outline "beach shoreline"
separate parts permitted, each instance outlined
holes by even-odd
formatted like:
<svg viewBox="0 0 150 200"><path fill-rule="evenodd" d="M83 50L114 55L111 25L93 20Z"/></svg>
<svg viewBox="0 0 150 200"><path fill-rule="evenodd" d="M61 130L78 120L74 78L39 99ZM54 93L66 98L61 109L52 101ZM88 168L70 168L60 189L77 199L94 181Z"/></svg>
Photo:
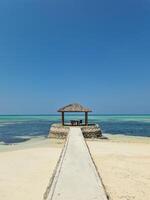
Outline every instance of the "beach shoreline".
<svg viewBox="0 0 150 200"><path fill-rule="evenodd" d="M41 145L42 147L51 146L51 147L54 146L56 147L57 145L60 146L60 144L64 144L65 139L61 138L57 139L58 138L51 138L44 136L33 136L35 137L30 137L29 140L22 142L14 143L10 143L6 144L2 142L0 142L0 154L1 152L19 150L29 148L35 148L40 146ZM103 133L104 139L98 138L100 139L94 138L88 138L85 140L90 141L104 141L106 140L112 142L121 142L138 143L142 143L149 144L150 142L150 137L146 136L135 136L131 135L119 134Z"/></svg>
<svg viewBox="0 0 150 200"><path fill-rule="evenodd" d="M38 137L33 137L28 140L24 142L14 143L8 144L0 143L0 153L2 152L13 151L25 149L33 148L44 147L42 148L49 147L59 147L63 146L64 142L64 139L59 139L53 138L49 139L48 137L42 136L36 136Z"/></svg>

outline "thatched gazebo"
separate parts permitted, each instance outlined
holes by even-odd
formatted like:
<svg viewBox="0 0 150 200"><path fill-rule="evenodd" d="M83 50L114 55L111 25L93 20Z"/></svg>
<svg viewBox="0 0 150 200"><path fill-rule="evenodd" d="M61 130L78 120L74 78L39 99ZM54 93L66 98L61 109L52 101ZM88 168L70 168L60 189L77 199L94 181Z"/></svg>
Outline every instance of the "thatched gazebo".
<svg viewBox="0 0 150 200"><path fill-rule="evenodd" d="M88 112L92 112L92 110L90 110L90 109L83 106L77 103L72 103L74 104L70 104L64 107L59 109L58 112L61 112L62 116L62 125L65 125L64 120L64 116L65 112L82 112L83 113L84 111L85 115L85 125L88 126ZM78 122L77 125L79 125Z"/></svg>

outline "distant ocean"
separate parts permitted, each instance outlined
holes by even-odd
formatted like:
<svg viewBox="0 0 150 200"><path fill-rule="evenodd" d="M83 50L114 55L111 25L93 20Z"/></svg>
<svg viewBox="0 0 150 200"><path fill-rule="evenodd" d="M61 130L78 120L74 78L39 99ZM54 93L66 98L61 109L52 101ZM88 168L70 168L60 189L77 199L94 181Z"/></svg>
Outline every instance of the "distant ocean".
<svg viewBox="0 0 150 200"><path fill-rule="evenodd" d="M58 115L28 115L30 116L22 115L0 115L0 143L5 144L17 143L26 141L32 138L32 137L43 136L47 136L49 131L49 129L52 123L55 123L60 122L60 116ZM103 133L118 134L137 136L145 136L150 137L150 115L90 115L89 118L89 122L92 123L97 123L101 126ZM84 119L84 116L80 115L69 115L65 117L68 122L71 119Z"/></svg>

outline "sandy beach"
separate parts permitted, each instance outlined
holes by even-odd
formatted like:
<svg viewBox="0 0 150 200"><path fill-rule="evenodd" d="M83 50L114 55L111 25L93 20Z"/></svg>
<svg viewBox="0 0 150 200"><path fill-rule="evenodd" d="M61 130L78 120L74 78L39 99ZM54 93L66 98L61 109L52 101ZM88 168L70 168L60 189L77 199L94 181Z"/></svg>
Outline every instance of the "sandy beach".
<svg viewBox="0 0 150 200"><path fill-rule="evenodd" d="M107 192L111 200L139 200L143 199L146 200L150 199L150 157L150 139L145 137L119 136L114 136L108 135L109 140L93 140L95 141L87 140L88 146L101 176Z"/></svg>
<svg viewBox="0 0 150 200"><path fill-rule="evenodd" d="M63 144L63 140L47 139L36 139L31 141L16 145L0 145L0 162L1 160L0 169L0 199L7 200L11 200L9 199L16 200L41 200L45 191L49 181L60 155Z"/></svg>
<svg viewBox="0 0 150 200"><path fill-rule="evenodd" d="M150 138L142 137L134 137L118 135L119 136L106 135L110 138L107 140L86 140L91 153L101 177L106 190L111 200L133 200L150 199L150 158ZM1 163L0 168L0 199L7 200L13 199L14 200L41 200L60 155L64 142L63 140L36 138L16 145L0 145L0 159Z"/></svg>

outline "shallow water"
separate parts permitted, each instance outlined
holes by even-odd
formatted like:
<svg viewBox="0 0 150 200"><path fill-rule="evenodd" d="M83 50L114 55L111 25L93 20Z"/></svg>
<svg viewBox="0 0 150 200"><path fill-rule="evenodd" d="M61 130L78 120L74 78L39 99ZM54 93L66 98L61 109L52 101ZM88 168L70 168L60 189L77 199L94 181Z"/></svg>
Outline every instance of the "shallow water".
<svg viewBox="0 0 150 200"><path fill-rule="evenodd" d="M22 142L29 140L31 137L42 136L47 136L49 131L50 126L53 122L54 123L60 122L60 118L61 119L59 115L43 115L15 116L16 115L2 116L1 114L0 119L0 142L7 144ZM89 122L92 123L98 123L101 127L103 132L107 133L116 134L120 134L138 136L146 136L150 137L150 115L90 115L89 118ZM85 120L83 115L67 115L65 118L67 122L71 119L81 119Z"/></svg>

